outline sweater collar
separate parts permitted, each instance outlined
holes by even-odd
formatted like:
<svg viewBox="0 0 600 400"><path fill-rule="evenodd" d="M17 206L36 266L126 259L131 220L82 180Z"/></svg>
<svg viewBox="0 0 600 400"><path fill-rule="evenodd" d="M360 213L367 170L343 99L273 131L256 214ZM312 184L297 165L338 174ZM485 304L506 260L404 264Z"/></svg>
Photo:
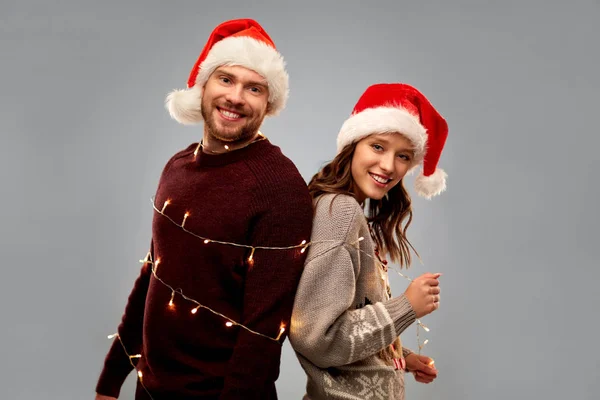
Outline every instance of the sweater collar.
<svg viewBox="0 0 600 400"><path fill-rule="evenodd" d="M269 140L265 138L266 139L252 143L247 146L240 149L218 154L204 153L200 147L195 159L196 164L201 167L207 167L222 166L234 163L246 159L258 157L265 154L272 145Z"/></svg>

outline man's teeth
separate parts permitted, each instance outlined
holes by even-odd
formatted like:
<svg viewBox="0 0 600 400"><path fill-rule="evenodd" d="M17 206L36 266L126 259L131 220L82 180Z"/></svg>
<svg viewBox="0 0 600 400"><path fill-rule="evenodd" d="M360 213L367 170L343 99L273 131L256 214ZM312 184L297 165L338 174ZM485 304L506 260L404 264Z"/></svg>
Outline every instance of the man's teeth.
<svg viewBox="0 0 600 400"><path fill-rule="evenodd" d="M221 113L225 116L229 118L239 118L242 116L239 114L224 110L220 110Z"/></svg>
<svg viewBox="0 0 600 400"><path fill-rule="evenodd" d="M371 174L371 175L375 181L376 181L383 184L387 184L389 181L389 179L385 179L379 176Z"/></svg>

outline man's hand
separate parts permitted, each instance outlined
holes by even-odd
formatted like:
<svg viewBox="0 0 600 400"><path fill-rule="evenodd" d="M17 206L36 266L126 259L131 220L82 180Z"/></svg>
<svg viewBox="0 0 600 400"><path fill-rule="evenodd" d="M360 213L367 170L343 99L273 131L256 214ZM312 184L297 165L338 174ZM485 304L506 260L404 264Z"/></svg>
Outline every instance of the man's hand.
<svg viewBox="0 0 600 400"><path fill-rule="evenodd" d="M117 400L117 398L103 395L99 394L96 394L95 400Z"/></svg>
<svg viewBox="0 0 600 400"><path fill-rule="evenodd" d="M432 382L437 376L438 372L434 365L434 361L431 358L413 353L410 353L406 358L406 367L409 372L412 372L417 382L423 383L427 384Z"/></svg>

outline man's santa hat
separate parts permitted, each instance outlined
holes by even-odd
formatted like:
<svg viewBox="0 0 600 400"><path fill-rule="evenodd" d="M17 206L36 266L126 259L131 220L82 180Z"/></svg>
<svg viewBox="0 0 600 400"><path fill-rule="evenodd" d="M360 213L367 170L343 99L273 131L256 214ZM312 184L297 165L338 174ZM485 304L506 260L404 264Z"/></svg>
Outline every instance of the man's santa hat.
<svg viewBox="0 0 600 400"><path fill-rule="evenodd" d="M183 124L194 124L202 122L201 107L201 100L203 92L203 87L212 73L220 66L241 66L253 70L266 79L269 91L267 115L276 115L286 106L289 90L289 78L285 68L284 59L276 49L273 41L262 27L255 21L251 19L237 19L224 22L215 28L190 73L187 84L187 89L175 90L168 95L165 104L172 118Z"/></svg>
<svg viewBox="0 0 600 400"><path fill-rule="evenodd" d="M416 178L415 185L418 194L426 198L430 198L439 194L446 189L446 180L447 174L437 166L439 160L448 135L448 127L446 121L434 108L424 95L410 85L399 83L391 84L377 84L369 87L357 102L351 115L344 123L338 135L337 142L337 148L338 154L346 146L372 134L389 133L397 132L409 139L414 146L414 155L412 169L422 162L422 173Z"/></svg>

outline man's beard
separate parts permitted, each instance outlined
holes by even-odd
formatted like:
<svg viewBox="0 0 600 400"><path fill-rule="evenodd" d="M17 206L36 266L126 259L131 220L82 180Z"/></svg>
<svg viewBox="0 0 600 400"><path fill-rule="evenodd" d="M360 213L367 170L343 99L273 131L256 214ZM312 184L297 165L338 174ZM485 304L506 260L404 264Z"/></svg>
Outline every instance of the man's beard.
<svg viewBox="0 0 600 400"><path fill-rule="evenodd" d="M247 123L233 131L227 129L226 133L218 128L215 121L215 117L213 111L219 112L214 104L202 104L201 111L208 134L214 139L224 142L236 142L245 140L253 137L259 129L262 122L262 118L249 118ZM240 107L237 107L231 104L226 104L224 108L246 115Z"/></svg>

